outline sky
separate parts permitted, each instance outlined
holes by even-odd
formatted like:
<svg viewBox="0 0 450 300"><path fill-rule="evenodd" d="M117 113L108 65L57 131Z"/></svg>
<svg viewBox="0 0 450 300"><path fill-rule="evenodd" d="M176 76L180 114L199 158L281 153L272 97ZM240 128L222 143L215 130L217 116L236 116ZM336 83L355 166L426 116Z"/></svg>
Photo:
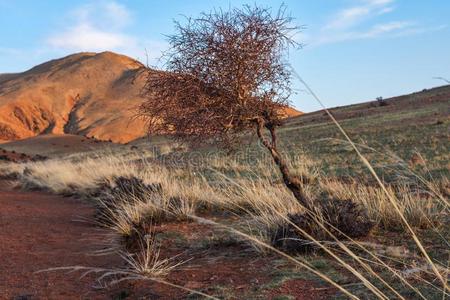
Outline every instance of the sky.
<svg viewBox="0 0 450 300"><path fill-rule="evenodd" d="M160 68L163 64L157 59L167 47L166 36L174 33L173 21L198 16L200 12L220 8L240 7L245 4L256 4L276 10L283 2L294 19L294 23L302 28L294 37L304 46L300 49L290 51L288 59L293 68L312 88L328 108L372 100L379 96L386 98L445 84L445 82L434 77L450 78L450 0L265 0L261 1L223 0L194 1L172 0L126 0L48 1L0 0L0 73L21 72L43 62L77 52L86 51L98 52L108 50L127 55ZM292 104L300 110L308 112L320 109L319 104L307 93L298 80L293 78Z"/></svg>

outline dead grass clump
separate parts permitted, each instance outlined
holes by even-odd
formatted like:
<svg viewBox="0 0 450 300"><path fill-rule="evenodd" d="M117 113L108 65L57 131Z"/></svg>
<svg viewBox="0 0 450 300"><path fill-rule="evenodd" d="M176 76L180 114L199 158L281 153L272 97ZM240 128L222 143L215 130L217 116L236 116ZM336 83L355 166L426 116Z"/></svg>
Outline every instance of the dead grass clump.
<svg viewBox="0 0 450 300"><path fill-rule="evenodd" d="M160 178L160 182L150 184L141 179L133 177L120 177L116 178L111 182L105 179L100 185L101 192L98 192L96 198L98 205L97 219L99 223L111 229L119 236L122 243L128 249L134 249L137 245L140 236L149 234L149 230L152 226L163 222L184 221L189 221L191 215L195 215L202 202L200 198L200 187L194 181L189 185L176 181L172 181L165 172L161 169ZM202 193L208 192L205 187Z"/></svg>
<svg viewBox="0 0 450 300"><path fill-rule="evenodd" d="M342 200L328 197L328 198L321 202L321 217L324 221L324 224L335 237L343 239L349 238L358 238L367 236L375 224L368 218L367 211L363 206L349 199Z"/></svg>
<svg viewBox="0 0 450 300"><path fill-rule="evenodd" d="M91 273L98 274L97 281L100 284L99 287L103 288L117 284L124 281L147 280L159 282L182 289L184 288L166 281L164 279L171 272L184 263L183 261L176 262L174 257L170 257L166 258L162 257L160 250L160 246L152 233L146 235L138 236L136 240L136 246L133 250L125 249L118 250L118 254L122 259L124 263L122 267L118 268L98 268L86 266L73 266L52 268L38 271L38 273L53 271L59 271L82 272L81 278ZM149 232L154 232L150 227ZM196 292L190 290L187 291Z"/></svg>
<svg viewBox="0 0 450 300"><path fill-rule="evenodd" d="M96 219L105 225L111 225L115 219L114 215L118 214L117 209L124 209L123 204L132 200L130 204L132 204L138 201L144 201L148 197L153 197L160 196L162 192L161 184L145 184L142 179L135 177L130 177L120 176L112 180L104 179L98 184L98 188L90 194L97 199L96 204L97 208Z"/></svg>
<svg viewBox="0 0 450 300"><path fill-rule="evenodd" d="M173 264L170 259L162 259L160 256L160 250L153 235L148 234L138 239L139 243L138 242L139 247L136 252L123 252L122 257L136 274L148 278L159 278L167 276L171 271L180 264Z"/></svg>
<svg viewBox="0 0 450 300"><path fill-rule="evenodd" d="M350 200L342 200L331 198L327 198L319 202L321 206L315 207L314 211L310 211L303 213L288 215L286 219L274 232L274 236L272 242L274 246L289 252L296 252L310 250L314 244L312 239L320 241L333 241L337 238L343 240L350 238L360 238L368 235L374 225L368 217L365 209L358 204Z"/></svg>
<svg viewBox="0 0 450 300"><path fill-rule="evenodd" d="M187 210L180 207L186 205L187 200L181 198L176 200L177 203L174 203L173 198L166 198L156 194L149 197L144 200L135 198L128 202L124 201L118 202L117 206L107 212L107 221L103 223L106 224L117 233L126 249L134 249L137 245L140 236L146 235L150 234L150 230L152 226L163 222L186 221L190 220L188 213L189 209Z"/></svg>

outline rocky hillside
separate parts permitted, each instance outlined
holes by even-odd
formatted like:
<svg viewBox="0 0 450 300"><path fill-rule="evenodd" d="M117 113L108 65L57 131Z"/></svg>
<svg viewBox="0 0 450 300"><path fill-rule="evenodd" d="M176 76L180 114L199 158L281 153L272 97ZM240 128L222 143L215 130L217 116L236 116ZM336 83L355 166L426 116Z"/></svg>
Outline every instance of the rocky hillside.
<svg viewBox="0 0 450 300"><path fill-rule="evenodd" d="M144 66L139 62L128 57L110 52L101 53L80 53L47 62L22 73L14 74L0 74L0 141L5 141L21 139L43 134L69 134L84 135L98 139L124 143L145 135L145 127L143 121L135 118L135 109L143 100L139 95L143 82L143 77L139 76L139 72ZM288 109L289 116L297 114L296 110Z"/></svg>

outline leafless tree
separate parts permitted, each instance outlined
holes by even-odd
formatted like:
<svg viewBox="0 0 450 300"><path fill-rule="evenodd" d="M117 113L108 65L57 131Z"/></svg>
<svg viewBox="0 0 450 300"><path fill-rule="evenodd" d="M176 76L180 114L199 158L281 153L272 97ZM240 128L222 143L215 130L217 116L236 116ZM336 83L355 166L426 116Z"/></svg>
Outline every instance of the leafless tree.
<svg viewBox="0 0 450 300"><path fill-rule="evenodd" d="M267 148L281 172L285 184L291 190L298 201L307 208L311 207L299 179L292 175L278 148L276 128L282 123L283 109L289 105L291 73L286 58L291 47L296 48L300 46L293 38L299 28L292 24L292 19L286 12L286 7L282 6L274 15L270 9L253 6L245 6L241 9L232 9L228 11L217 10L209 13L204 13L197 19L188 18L184 24L176 22L176 34L167 37L171 47L165 55L167 59L167 72L149 72L144 90L146 100L140 107L139 114L147 119L149 134L170 134L179 139L188 140L193 143L208 142L219 143L225 147L231 147L239 141L245 131L254 130L263 145Z"/></svg>

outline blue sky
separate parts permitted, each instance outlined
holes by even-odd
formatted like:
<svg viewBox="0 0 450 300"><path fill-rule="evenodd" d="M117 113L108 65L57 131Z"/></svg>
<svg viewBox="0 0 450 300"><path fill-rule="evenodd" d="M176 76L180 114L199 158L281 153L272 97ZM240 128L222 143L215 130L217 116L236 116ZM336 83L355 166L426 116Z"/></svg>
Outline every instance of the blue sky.
<svg viewBox="0 0 450 300"><path fill-rule="evenodd" d="M444 84L432 77L450 78L450 0L288 0L284 2L295 19L295 23L306 27L295 38L306 45L301 49L291 52L289 59L292 65L322 98L326 105L331 107L370 100L378 96L388 97ZM137 0L133 1L108 0L90 1L42 1L0 0L0 73L23 71L42 62L76 52L112 50L145 61L147 52L151 64L157 65L156 59L167 46L164 35L173 33L173 19L182 19L183 15L196 17L200 12L220 7L226 8L249 3L277 8L282 2L273 0L255 1L226 0L190 1ZM299 83L294 81L293 86L297 93L292 96L292 103L301 110L310 111L320 109L319 105L303 90Z"/></svg>

